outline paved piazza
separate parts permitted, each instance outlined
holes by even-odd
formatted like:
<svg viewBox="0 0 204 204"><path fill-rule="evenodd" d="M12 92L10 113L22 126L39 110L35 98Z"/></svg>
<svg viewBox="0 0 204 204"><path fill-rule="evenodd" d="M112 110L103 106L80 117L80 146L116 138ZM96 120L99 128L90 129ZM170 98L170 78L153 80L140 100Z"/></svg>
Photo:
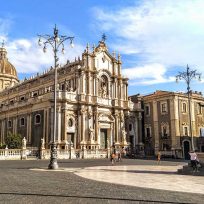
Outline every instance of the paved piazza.
<svg viewBox="0 0 204 204"><path fill-rule="evenodd" d="M162 161L159 166L155 160L132 160L126 159L112 166L108 159L100 160L62 160L58 161L60 168L57 170L47 170L48 161L35 160L31 161L0 161L0 203L59 203L113 203L117 204L124 203L149 204L172 203L182 203L184 204L203 203L204 197L204 177L198 176L188 176L176 174L176 170L185 163L181 161Z"/></svg>
<svg viewBox="0 0 204 204"><path fill-rule="evenodd" d="M197 193L204 194L204 177L198 176L193 176L179 175L175 174L178 168L181 168L181 166L147 166L136 165L132 166L114 166L106 167L108 166L96 167L89 167L84 170L76 171L75 175L81 176L85 178L91 179L103 182L106 182L118 184L127 185L145 188L151 188L163 190L176 191L190 193Z"/></svg>

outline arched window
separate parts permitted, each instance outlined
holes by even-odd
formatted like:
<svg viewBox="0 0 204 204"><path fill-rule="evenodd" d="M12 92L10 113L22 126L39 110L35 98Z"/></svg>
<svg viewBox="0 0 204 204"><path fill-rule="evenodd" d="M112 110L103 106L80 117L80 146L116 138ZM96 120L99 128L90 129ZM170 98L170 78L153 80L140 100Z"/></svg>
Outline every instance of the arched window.
<svg viewBox="0 0 204 204"><path fill-rule="evenodd" d="M41 122L41 118L40 114L37 114L35 117L35 124L40 124Z"/></svg>
<svg viewBox="0 0 204 204"><path fill-rule="evenodd" d="M20 126L24 126L25 124L25 118L21 118L20 121Z"/></svg>

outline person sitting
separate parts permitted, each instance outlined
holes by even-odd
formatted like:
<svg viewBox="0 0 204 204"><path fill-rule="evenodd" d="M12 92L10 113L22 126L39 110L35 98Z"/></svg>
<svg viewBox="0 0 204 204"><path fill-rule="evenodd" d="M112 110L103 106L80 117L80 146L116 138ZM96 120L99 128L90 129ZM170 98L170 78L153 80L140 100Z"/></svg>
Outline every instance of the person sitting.
<svg viewBox="0 0 204 204"><path fill-rule="evenodd" d="M196 155L195 151L190 151L192 152L189 152L191 164L192 169L193 167L193 172L198 172L198 168L199 160L197 154Z"/></svg>

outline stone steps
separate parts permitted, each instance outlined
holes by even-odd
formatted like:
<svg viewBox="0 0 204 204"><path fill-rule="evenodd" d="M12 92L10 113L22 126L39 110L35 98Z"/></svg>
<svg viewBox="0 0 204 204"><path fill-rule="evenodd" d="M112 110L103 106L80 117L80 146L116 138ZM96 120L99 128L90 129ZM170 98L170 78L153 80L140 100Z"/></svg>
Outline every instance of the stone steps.
<svg viewBox="0 0 204 204"><path fill-rule="evenodd" d="M198 172L194 172L191 166L190 165L186 165L184 166L183 167L183 168L177 170L177 172L178 174L187 175L202 176L204 176L204 166L200 167Z"/></svg>

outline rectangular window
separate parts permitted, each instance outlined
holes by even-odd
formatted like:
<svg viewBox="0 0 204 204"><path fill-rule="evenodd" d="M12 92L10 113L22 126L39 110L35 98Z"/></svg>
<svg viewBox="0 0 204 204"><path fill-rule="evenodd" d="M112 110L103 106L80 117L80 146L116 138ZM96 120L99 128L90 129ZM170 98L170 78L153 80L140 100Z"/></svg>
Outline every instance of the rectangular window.
<svg viewBox="0 0 204 204"><path fill-rule="evenodd" d="M145 114L146 116L150 115L150 107L149 106L145 106Z"/></svg>
<svg viewBox="0 0 204 204"><path fill-rule="evenodd" d="M162 129L163 133L163 137L167 137L167 127L165 126L164 125Z"/></svg>
<svg viewBox="0 0 204 204"><path fill-rule="evenodd" d="M182 112L185 113L187 112L187 107L186 103L183 103L182 106Z"/></svg>
<svg viewBox="0 0 204 204"><path fill-rule="evenodd" d="M197 110L198 114L202 114L202 107L199 103L197 106Z"/></svg>
<svg viewBox="0 0 204 204"><path fill-rule="evenodd" d="M147 127L146 130L146 137L151 137L151 132L149 127Z"/></svg>
<svg viewBox="0 0 204 204"><path fill-rule="evenodd" d="M162 103L161 105L161 109L162 113L168 112L167 111L167 104L166 103Z"/></svg>
<svg viewBox="0 0 204 204"><path fill-rule="evenodd" d="M20 126L25 126L25 118L21 118L20 121Z"/></svg>

